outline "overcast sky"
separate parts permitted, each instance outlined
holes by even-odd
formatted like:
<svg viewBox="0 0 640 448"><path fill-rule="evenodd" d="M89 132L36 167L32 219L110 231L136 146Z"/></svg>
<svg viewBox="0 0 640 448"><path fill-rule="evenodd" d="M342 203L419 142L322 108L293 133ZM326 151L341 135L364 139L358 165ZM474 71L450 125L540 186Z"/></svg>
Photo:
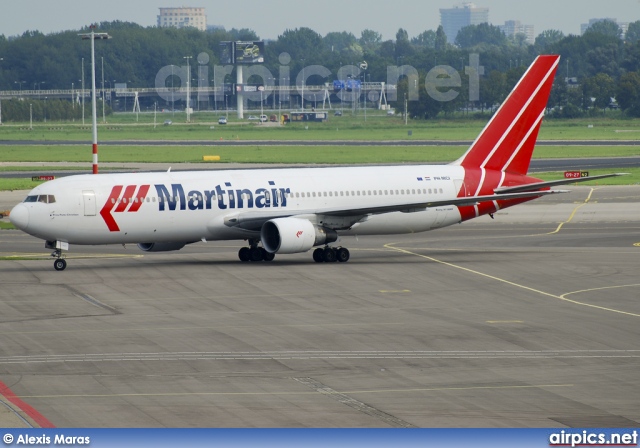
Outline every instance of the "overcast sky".
<svg viewBox="0 0 640 448"><path fill-rule="evenodd" d="M159 7L193 6L206 8L208 24L222 25L226 28L251 28L263 39L274 39L286 29L308 27L323 35L332 31L348 31L359 37L362 30L367 28L380 32L384 39L394 39L398 28L406 28L411 38L428 29L435 30L440 22L439 8L448 8L462 2L453 0L395 0L389 1L367 0L358 1L344 0L246 0L237 2L226 0L182 0L172 2L168 0L0 0L0 34L7 36L18 35L27 30L38 30L45 34L72 29L96 22L117 20L134 22L144 26L156 26ZM580 34L580 23L585 23L591 18L607 17L629 22L640 20L640 0L476 0L475 5L490 8L489 17L490 23L497 25L513 19L534 25L536 35L547 29L558 29L567 34Z"/></svg>

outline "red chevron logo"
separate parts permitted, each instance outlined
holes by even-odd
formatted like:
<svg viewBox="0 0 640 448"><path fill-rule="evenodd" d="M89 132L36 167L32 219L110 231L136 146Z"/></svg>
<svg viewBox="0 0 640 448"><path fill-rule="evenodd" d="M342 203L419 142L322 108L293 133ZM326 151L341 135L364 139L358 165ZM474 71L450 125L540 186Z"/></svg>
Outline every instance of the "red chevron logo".
<svg viewBox="0 0 640 448"><path fill-rule="evenodd" d="M100 213L108 228L112 232L121 231L112 214L126 212L133 213L139 210L147 195L150 185L143 185L138 188L135 184L125 187L121 185L117 185L112 188L111 192Z"/></svg>

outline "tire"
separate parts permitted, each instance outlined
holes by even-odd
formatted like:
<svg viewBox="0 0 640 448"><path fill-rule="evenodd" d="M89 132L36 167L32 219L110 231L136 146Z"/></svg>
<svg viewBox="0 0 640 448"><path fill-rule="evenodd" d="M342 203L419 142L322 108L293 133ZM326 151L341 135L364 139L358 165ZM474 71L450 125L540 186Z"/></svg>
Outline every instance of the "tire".
<svg viewBox="0 0 640 448"><path fill-rule="evenodd" d="M248 247L244 247L240 249L238 253L238 256L241 262L246 262L250 261L250 250Z"/></svg>
<svg viewBox="0 0 640 448"><path fill-rule="evenodd" d="M250 248L250 261L256 262L263 261L264 257L263 253L264 249L262 248L256 247L252 247L254 248Z"/></svg>
<svg viewBox="0 0 640 448"><path fill-rule="evenodd" d="M343 247L342 247L338 249L336 253L336 257L339 262L346 262L348 261L350 257L350 253L348 249Z"/></svg>
<svg viewBox="0 0 640 448"><path fill-rule="evenodd" d="M313 260L318 263L323 262L324 260L323 255L324 251L322 248L318 248L314 250L313 255Z"/></svg>
<svg viewBox="0 0 640 448"><path fill-rule="evenodd" d="M325 262L333 262L337 261L336 255L336 251L332 248L328 247L324 249L323 254L323 258Z"/></svg>
<svg viewBox="0 0 640 448"><path fill-rule="evenodd" d="M57 271L64 271L67 265L66 260L62 259L58 259L54 261L54 269Z"/></svg>

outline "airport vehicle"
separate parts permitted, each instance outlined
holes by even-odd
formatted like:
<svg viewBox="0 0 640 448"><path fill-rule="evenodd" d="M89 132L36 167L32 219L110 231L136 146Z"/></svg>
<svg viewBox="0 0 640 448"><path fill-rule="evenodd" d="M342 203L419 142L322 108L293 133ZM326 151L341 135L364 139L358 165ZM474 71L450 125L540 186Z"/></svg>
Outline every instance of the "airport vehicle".
<svg viewBox="0 0 640 448"><path fill-rule="evenodd" d="M313 258L316 262L349 261L350 255L348 248L329 246L344 235L396 234L428 231L459 223L546 195L562 192L550 190L552 186L611 176L616 174L545 182L526 175L559 60L559 56L538 56L465 154L458 160L447 165L376 166L133 173L70 176L47 182L35 188L11 211L10 219L17 228L46 241L45 247L53 249L55 270L63 270L67 266L63 254L70 244L87 245L136 243L141 250L148 252L174 251L194 242L216 240L246 240L249 245L240 249L238 255L241 261L272 261L276 255L305 252L315 248Z"/></svg>
<svg viewBox="0 0 640 448"><path fill-rule="evenodd" d="M222 125L226 125L227 123L227 118L225 117L220 117L218 120L218 124Z"/></svg>

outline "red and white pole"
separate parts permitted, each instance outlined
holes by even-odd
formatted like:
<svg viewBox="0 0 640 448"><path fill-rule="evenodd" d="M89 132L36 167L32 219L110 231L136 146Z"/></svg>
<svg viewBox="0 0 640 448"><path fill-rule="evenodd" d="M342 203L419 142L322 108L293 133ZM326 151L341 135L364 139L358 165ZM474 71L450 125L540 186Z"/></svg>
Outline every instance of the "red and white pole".
<svg viewBox="0 0 640 448"><path fill-rule="evenodd" d="M92 122L93 138L92 142L93 164L93 174L98 174L98 155L97 132L97 115L96 92L95 47L95 39L108 39L112 38L106 33L94 33L95 25L90 25L91 32L87 34L80 34L83 40L90 39L91 41L91 57L92 89L91 93L92 103ZM83 93L83 99L84 97L84 91Z"/></svg>
<svg viewBox="0 0 640 448"><path fill-rule="evenodd" d="M92 142L93 162L93 174L98 174L98 155L97 132L97 118L96 95L95 66L95 34L93 28L90 34L91 43L92 77L92 124L93 138Z"/></svg>

